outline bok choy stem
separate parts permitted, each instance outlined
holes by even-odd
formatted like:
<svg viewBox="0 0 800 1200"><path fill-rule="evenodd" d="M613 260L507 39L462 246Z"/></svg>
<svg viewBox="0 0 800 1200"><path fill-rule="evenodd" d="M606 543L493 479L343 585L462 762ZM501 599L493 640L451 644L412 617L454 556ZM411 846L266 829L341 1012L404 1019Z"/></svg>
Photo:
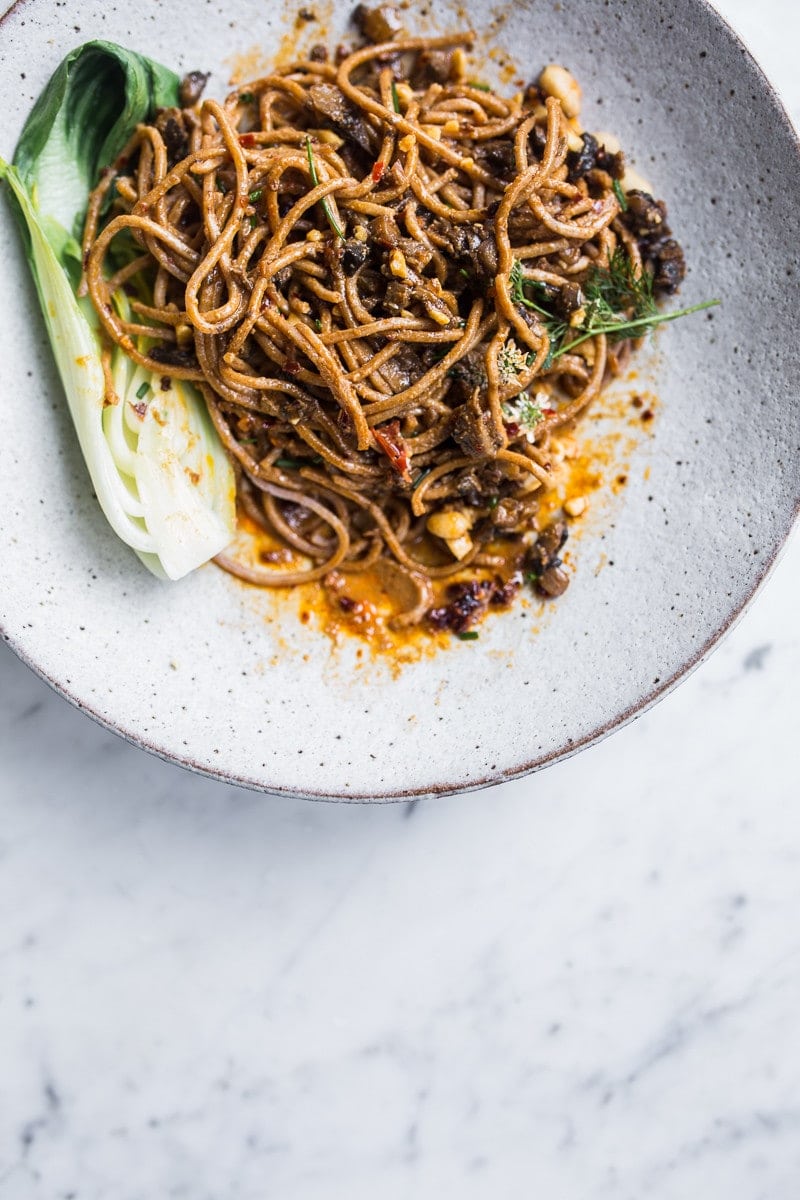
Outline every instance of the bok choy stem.
<svg viewBox="0 0 800 1200"><path fill-rule="evenodd" d="M46 326L82 450L98 500L112 528L155 574L176 580L214 556L232 540L235 530L235 484L232 468L197 389L174 379L167 388L114 347L110 366L120 403L109 405L101 357L99 322L89 302L77 299L76 287L80 274L80 248L75 236L82 224L89 193L103 167L114 161L133 135L137 124L149 118L158 107L177 103L179 77L152 61L107 42L90 42L66 56L29 116L10 166L0 158L0 178L6 182L17 215Z"/></svg>

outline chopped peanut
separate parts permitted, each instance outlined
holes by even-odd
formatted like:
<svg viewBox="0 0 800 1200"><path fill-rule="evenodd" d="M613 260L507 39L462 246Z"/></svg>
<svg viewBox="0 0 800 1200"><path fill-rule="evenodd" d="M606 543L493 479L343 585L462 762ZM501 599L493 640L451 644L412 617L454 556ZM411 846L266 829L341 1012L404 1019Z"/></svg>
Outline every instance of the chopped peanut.
<svg viewBox="0 0 800 1200"><path fill-rule="evenodd" d="M625 171L624 175L621 181L621 185L623 192L627 193L631 191L640 191L652 196L653 192L652 184L633 168L628 167Z"/></svg>
<svg viewBox="0 0 800 1200"><path fill-rule="evenodd" d="M542 71L538 81L541 89L547 94L558 99L565 115L570 118L576 117L580 114L582 102L582 91L577 81L567 69L558 64L550 64Z"/></svg>
<svg viewBox="0 0 800 1200"><path fill-rule="evenodd" d="M611 155L619 153L622 147L620 141L613 133L603 132L598 132L593 135L598 143Z"/></svg>
<svg viewBox="0 0 800 1200"><path fill-rule="evenodd" d="M427 519L427 528L435 536L448 541L462 537L468 533L471 526L471 522L465 513L459 510L451 509L434 513Z"/></svg>
<svg viewBox="0 0 800 1200"><path fill-rule="evenodd" d="M566 137L569 150L579 153L583 150L583 141L574 131L567 127L566 132Z"/></svg>
<svg viewBox="0 0 800 1200"><path fill-rule="evenodd" d="M446 540L448 548L455 558L460 560L464 558L469 554L473 547L472 540L467 534L458 538Z"/></svg>
<svg viewBox="0 0 800 1200"><path fill-rule="evenodd" d="M391 254L389 261L389 266L392 274L399 279L406 279L408 276L408 270L405 258L403 254L399 249L395 249Z"/></svg>
<svg viewBox="0 0 800 1200"><path fill-rule="evenodd" d="M578 496L565 501L564 508L567 514L572 517L578 517L584 512L587 506L587 502L584 496Z"/></svg>

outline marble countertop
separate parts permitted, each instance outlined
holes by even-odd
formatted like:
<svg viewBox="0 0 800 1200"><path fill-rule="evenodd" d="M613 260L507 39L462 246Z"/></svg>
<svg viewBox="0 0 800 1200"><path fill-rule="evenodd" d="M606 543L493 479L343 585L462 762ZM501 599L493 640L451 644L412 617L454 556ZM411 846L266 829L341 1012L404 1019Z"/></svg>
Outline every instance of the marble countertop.
<svg viewBox="0 0 800 1200"><path fill-rule="evenodd" d="M259 796L198 778L148 756L101 729L57 697L6 650L0 650L0 1196L5 1200L414 1200L538 1197L560 1200L793 1200L800 1195L800 837L798 727L800 539L794 539L760 598L710 661L647 716L591 750L542 774L469 796L388 807L327 806ZM738 26L800 119L800 85L795 62L800 16L785 0L727 0L717 6Z"/></svg>

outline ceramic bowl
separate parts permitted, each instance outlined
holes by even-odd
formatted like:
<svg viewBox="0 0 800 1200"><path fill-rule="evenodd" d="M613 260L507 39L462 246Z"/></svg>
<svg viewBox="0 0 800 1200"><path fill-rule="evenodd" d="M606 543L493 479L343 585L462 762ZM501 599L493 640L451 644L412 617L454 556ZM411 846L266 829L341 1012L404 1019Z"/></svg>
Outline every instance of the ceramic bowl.
<svg viewBox="0 0 800 1200"><path fill-rule="evenodd" d="M639 714L701 662L754 596L789 532L798 507L797 246L800 242L800 159L795 135L775 94L746 50L719 17L700 0L571 0L557 6L517 0L506 8L475 0L468 17L495 55L483 74L497 82L506 55L527 79L549 60L566 63L584 85L586 127L615 130L637 167L666 199L691 269L681 303L720 296L722 308L664 329L649 367L658 401L653 431L628 452L624 493L598 504L574 550L577 570L572 586L552 612L521 608L486 625L479 639L404 665L358 658L356 642L335 649L320 631L300 624L291 600L268 600L209 565L177 585L155 581L110 531L91 493L9 211L0 206L0 246L4 268L0 465L0 621L6 640L40 675L87 713L134 743L193 769L258 789L332 798L386 799L477 788L533 770L578 751ZM237 64L256 71L294 30L293 7L229 0L225 4L147 0L128 5L69 0L58 6L31 0L14 5L0 24L4 69L0 83L4 154L9 155L33 101L67 49L98 35L130 46L178 69L212 69L209 93L222 95ZM315 3L332 44L344 33L351 5ZM436 19L419 14L417 28L460 28L458 5L437 0Z"/></svg>

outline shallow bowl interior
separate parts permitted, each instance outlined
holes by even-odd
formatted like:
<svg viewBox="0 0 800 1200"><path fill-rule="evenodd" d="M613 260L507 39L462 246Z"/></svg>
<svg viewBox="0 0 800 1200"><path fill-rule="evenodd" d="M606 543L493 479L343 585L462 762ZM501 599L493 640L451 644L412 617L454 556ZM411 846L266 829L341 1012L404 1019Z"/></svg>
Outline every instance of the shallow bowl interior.
<svg viewBox="0 0 800 1200"><path fill-rule="evenodd" d="M714 12L698 0L570 0L560 6L518 1L505 9L475 0L468 17L496 57L482 73L497 82L505 53L527 79L549 60L567 63L584 85L586 127L616 131L639 169L665 198L691 268L682 303L720 296L723 308L664 329L650 367L659 407L653 438L640 439L627 464L630 479L623 496L601 505L576 547L577 575L554 613L520 609L487 625L477 641L403 665L357 659L355 644L333 650L324 635L297 622L291 600L276 604L208 566L178 585L151 578L108 528L93 498L54 371L12 219L0 209L0 248L6 268L0 346L4 367L0 393L5 435L0 444L0 622L7 640L36 670L92 715L147 748L197 769L260 788L331 797L378 798L465 789L507 778L569 754L641 711L701 659L754 593L786 537L797 510L798 477L796 245L800 244L800 165L795 137L776 97L748 54ZM119 41L177 68L213 69L209 92L224 95L232 70L248 62L254 74L295 28L290 11L250 0L226 0L225 5L142 0L134 6L68 0L59 7L31 0L13 6L0 27L4 66L0 87L4 154L9 155L30 106L66 50L93 36ZM408 24L428 30L460 27L459 6L439 1L436 20L408 11ZM340 39L351 4L316 4L326 40Z"/></svg>

